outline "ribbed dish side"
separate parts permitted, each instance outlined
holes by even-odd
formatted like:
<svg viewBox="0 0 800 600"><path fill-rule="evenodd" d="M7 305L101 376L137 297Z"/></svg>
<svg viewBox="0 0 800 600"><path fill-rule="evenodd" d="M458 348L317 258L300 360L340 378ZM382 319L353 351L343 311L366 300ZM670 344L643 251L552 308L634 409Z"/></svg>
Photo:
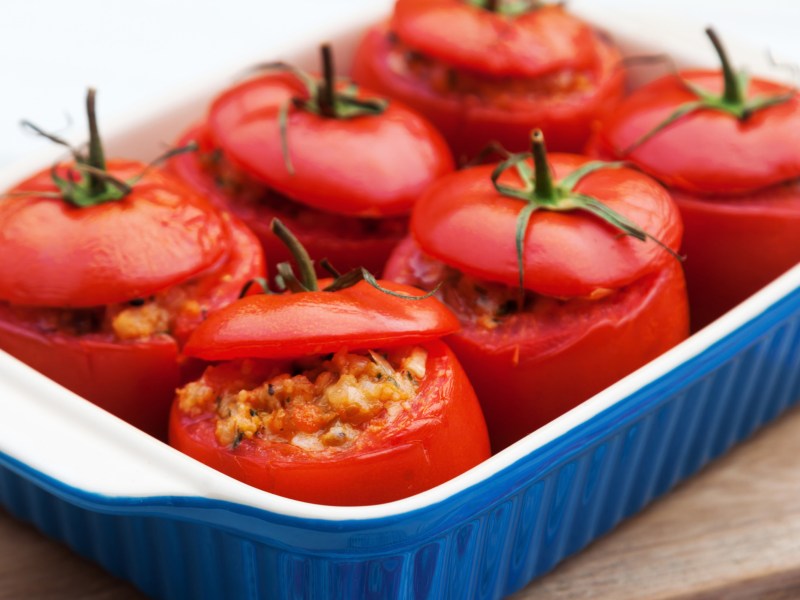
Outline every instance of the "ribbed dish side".
<svg viewBox="0 0 800 600"><path fill-rule="evenodd" d="M249 537L243 525L240 534L221 531L208 524L189 520L175 507L179 519L147 516L132 505L126 514L106 514L82 509L52 494L8 468L0 469L0 500L16 517L33 522L41 529L156 598L224 598L496 598L516 590L601 535L800 399L800 290L769 311L694 359L467 492L475 504L473 515L443 532L411 540L400 537L381 552L361 549L370 532L354 526L349 547L331 557L302 551L302 531L298 532L298 549L291 551L274 546L268 539ZM448 502L430 509L429 519L441 518L449 509Z"/></svg>

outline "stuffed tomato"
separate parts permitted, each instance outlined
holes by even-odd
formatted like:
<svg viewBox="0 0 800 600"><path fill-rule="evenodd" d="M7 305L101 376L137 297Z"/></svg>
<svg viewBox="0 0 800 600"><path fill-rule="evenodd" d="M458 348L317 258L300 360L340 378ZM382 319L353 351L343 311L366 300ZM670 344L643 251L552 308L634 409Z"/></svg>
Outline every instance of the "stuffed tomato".
<svg viewBox="0 0 800 600"><path fill-rule="evenodd" d="M330 49L323 47L323 76L319 79L282 64L266 65L264 72L223 92L211 105L206 121L186 134L183 141L197 140L201 150L197 155L184 155L173 162L173 169L185 181L240 217L259 237L267 255L278 258L272 265L290 257L286 249L268 228L273 218L281 218L315 257L326 258L346 270L360 265L379 274L392 248L407 233L407 217L414 202L430 183L455 168L446 144L437 131L423 118L397 102L383 100L334 76Z"/></svg>
<svg viewBox="0 0 800 600"><path fill-rule="evenodd" d="M482 404L494 450L501 450L680 342L688 333L687 299L681 265L674 254L681 237L680 215L666 192L653 180L618 163L603 163L575 155L555 154L546 159L541 132L535 132L533 165L527 155L515 155L499 165L474 167L440 180L418 203L411 218L411 236L398 247L387 265L386 278L430 290L441 280L437 294L459 317L463 329L445 339L463 364Z"/></svg>
<svg viewBox="0 0 800 600"><path fill-rule="evenodd" d="M396 98L422 113L441 130L458 160L473 159L489 142L499 142L510 150L525 151L532 127L541 127L553 149L575 152L582 150L594 122L622 98L625 78L619 66L620 54L606 38L569 14L560 6L534 2L442 0L398 0L391 20L370 29L357 50L353 70L354 80L392 98Z"/></svg>
<svg viewBox="0 0 800 600"><path fill-rule="evenodd" d="M476 396L456 358L439 338L458 329L458 320L435 298L419 297L416 289L394 283L358 281L347 275L318 283L309 261L300 284L294 279L296 293L250 295L213 315L194 332L185 349L188 355L219 363L208 368L201 378L178 390L170 421L170 443L181 451L245 483L293 499L332 505L365 505L391 501L421 492L460 474L490 456L487 431ZM294 278L281 266L283 282Z"/></svg>
<svg viewBox="0 0 800 600"><path fill-rule="evenodd" d="M797 151L797 140L800 135L800 98L795 89L734 72L716 36L708 30L723 65L722 71L694 70L666 76L636 91L603 125L591 145L595 155L624 158L665 184L681 211L685 227L683 251L687 257L686 270L693 330L703 327L800 261L800 155Z"/></svg>
<svg viewBox="0 0 800 600"><path fill-rule="evenodd" d="M0 347L78 394L153 435L165 438L170 403L184 367L180 349L191 331L209 313L236 299L246 281L264 274L264 258L257 240L244 226L217 210L175 178L141 162L104 159L94 119L94 94L89 95L91 138L88 156L73 150L75 160L35 175L7 192L0 206L0 255L8 258L0 263Z"/></svg>

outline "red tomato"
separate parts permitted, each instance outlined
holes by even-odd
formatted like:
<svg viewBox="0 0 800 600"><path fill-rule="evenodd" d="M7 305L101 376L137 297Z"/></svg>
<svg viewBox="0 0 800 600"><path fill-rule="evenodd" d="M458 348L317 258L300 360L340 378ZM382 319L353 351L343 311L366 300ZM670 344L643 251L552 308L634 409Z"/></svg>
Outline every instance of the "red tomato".
<svg viewBox="0 0 800 600"><path fill-rule="evenodd" d="M519 282L519 271L515 247L515 227L522 203L503 196L495 191L490 178L494 166L489 165L466 169L442 179L431 188L412 214L411 229L414 237L429 255L472 275L513 286ZM525 287L537 293L557 297L572 297L590 294L599 288L617 289L631 283L674 259L653 241L642 242L631 237L620 237L619 232L596 217L586 213L539 210L532 214L524 242ZM630 168L597 170L581 180L574 191L594 197L626 217L671 248L677 249L682 231L679 214L669 196L654 180ZM586 157L552 154L548 160L556 178L563 177L590 161ZM520 184L517 171L507 170L500 179L501 183Z"/></svg>
<svg viewBox="0 0 800 600"><path fill-rule="evenodd" d="M375 273L380 273L390 252L407 231L407 219L403 217L376 219L351 217L318 210L293 201L252 180L230 166L219 148L214 148L203 126L191 128L179 141L178 146L195 140L199 145L199 152L180 155L170 160L169 169L191 187L207 197L219 208L229 210L245 223L257 236L272 267L291 258L288 249L271 233L270 224L274 218L280 218L296 235L312 256L328 258L338 268L345 270L362 266ZM317 266L318 275L325 273Z"/></svg>
<svg viewBox="0 0 800 600"><path fill-rule="evenodd" d="M490 456L486 428L475 394L452 352L436 338L455 330L459 322L435 299L411 300L392 297L362 282L337 292L312 292L248 297L217 313L199 327L187 345L187 353L208 360L235 359L209 369L195 386L209 397L199 405L183 406L181 391L173 406L170 424L170 443L180 450L218 470L258 488L302 501L338 505L361 505L388 502L429 489L465 471ZM343 350L392 348L415 345L427 353L425 372L413 396L391 411L388 404L373 417L354 426L357 433L350 443L309 448L272 434L262 422L245 438L238 433L232 444L219 441L223 420L215 405L225 392L239 397L265 382L262 373L298 372L288 361ZM416 290L387 282L381 284L395 291L416 294ZM291 410L288 399L283 405L269 409L271 419L277 412ZM297 425L305 435L319 433L317 426ZM262 416L251 406L242 419ZM278 375L275 381L285 381L290 375ZM293 405L300 403L298 391ZM373 380L369 385L383 385Z"/></svg>
<svg viewBox="0 0 800 600"><path fill-rule="evenodd" d="M685 225L684 248L693 330L703 327L800 261L800 154L795 150L800 133L800 97L790 88L759 79L743 80L731 68L712 31L710 34L725 67L724 71L689 71L664 77L634 92L603 125L590 146L596 155L624 158L667 185L681 211ZM685 112L667 124L679 109Z"/></svg>
<svg viewBox="0 0 800 600"><path fill-rule="evenodd" d="M332 505L367 505L392 501L424 491L454 477L489 457L489 447L485 424L472 388L452 352L441 341L430 341L423 346L428 353L428 375L405 411L386 427L365 430L358 443L346 448L331 448L310 452L288 443L262 443L257 439L245 439L234 448L220 444L215 435L216 421L214 412L208 410L194 416L181 411L177 402L173 405L170 423L170 443L180 450L206 464L248 484L282 496L304 501Z"/></svg>
<svg viewBox="0 0 800 600"><path fill-rule="evenodd" d="M519 257L515 243L516 222L527 202L503 194L491 184L492 167L476 167L462 171L434 185L416 206L412 218L412 236L396 249L386 266L386 278L427 289L444 282L438 294L458 315L463 329L446 338L473 382L486 415L494 451L500 450L580 403L681 341L689 331L684 277L678 261L650 238L645 241L621 236L620 232L594 215L569 209L571 200L589 196L632 221L669 248L678 248L682 227L676 209L660 186L640 173L613 165L585 174L569 192L569 175L587 164L583 157L553 154L536 172L554 173L554 200L547 200L533 212L522 239L524 294L519 287ZM498 180L498 186L509 185L517 190L526 190L524 178L510 168ZM546 188L545 182L538 178L529 189Z"/></svg>
<svg viewBox="0 0 800 600"><path fill-rule="evenodd" d="M0 347L58 382L132 424L159 437L165 437L169 405L182 368L180 345L205 314L233 301L246 281L264 274L265 266L258 242L241 224L222 214L175 179L151 168L124 198L79 208L53 196L58 192L47 171L38 174L8 192L0 207L0 253L21 258L17 261L5 261L0 267ZM110 161L105 171L126 182L146 167L131 161ZM73 167L62 166L57 170L65 176Z"/></svg>
<svg viewBox="0 0 800 600"><path fill-rule="evenodd" d="M403 300L385 293L362 281L353 286L335 292L312 292L284 295L262 295L250 296L213 315L199 328L186 345L185 354L209 360L221 360L239 358L287 358L333 352L343 347L352 350L420 343L439 338L458 329L459 325L454 315L435 299ZM390 282L384 286L394 292L418 296L418 290Z"/></svg>
<svg viewBox="0 0 800 600"><path fill-rule="evenodd" d="M306 98L308 93L295 75L286 73L268 73L231 88L216 99L210 109L207 126L214 145L221 148L231 163L255 179L295 201L320 210L356 217L381 217L407 215L416 200L432 181L454 169L453 160L442 137L425 119L392 100L381 114L344 118L327 117L298 107L289 111L286 126L286 157L282 140L280 111L293 97ZM365 99L375 96L370 90L360 89L357 97ZM349 84L341 82L336 89L345 90Z"/></svg>
<svg viewBox="0 0 800 600"><path fill-rule="evenodd" d="M684 279L680 265L674 262L601 299L574 298L564 299L537 295L527 309L487 323L465 315L458 308L470 302L469 296L479 296L478 290L443 290L443 300L461 315L462 330L445 338L463 366L478 395L489 430L493 451L497 452L549 422L683 340L688 334L688 314ZM428 289L448 275L445 264L425 256L410 237L398 246L387 264L386 277L400 282ZM485 287L477 280L476 287Z"/></svg>
<svg viewBox="0 0 800 600"><path fill-rule="evenodd" d="M531 128L542 128L553 149L576 152L584 146L594 122L622 98L625 77L619 67L620 53L604 38L557 6L546 6L518 15L496 14L458 0L398 0L392 20L369 31L356 52L352 76L358 82L392 98L397 98L426 116L444 134L456 158L472 158L491 141L500 141L508 150L519 151L526 149Z"/></svg>

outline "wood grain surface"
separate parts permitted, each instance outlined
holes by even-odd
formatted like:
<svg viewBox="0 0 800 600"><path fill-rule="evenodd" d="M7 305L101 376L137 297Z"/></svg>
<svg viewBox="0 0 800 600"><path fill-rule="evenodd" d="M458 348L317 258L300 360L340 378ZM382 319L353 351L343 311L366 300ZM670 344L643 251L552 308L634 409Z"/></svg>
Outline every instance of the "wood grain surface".
<svg viewBox="0 0 800 600"><path fill-rule="evenodd" d="M800 598L800 409L795 409L661 500L512 597L516 600L610 600L745 599L786 600ZM34 600L64 598L132 600L143 597L139 592L35 531L31 526L17 522L0 509L0 599Z"/></svg>

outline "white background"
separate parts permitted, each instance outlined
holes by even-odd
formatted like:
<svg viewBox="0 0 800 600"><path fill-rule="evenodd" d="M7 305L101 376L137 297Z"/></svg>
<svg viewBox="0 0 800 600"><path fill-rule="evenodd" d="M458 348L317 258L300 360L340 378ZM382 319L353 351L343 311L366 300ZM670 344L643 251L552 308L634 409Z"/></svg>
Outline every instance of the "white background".
<svg viewBox="0 0 800 600"><path fill-rule="evenodd" d="M47 129L81 137L84 130L83 101L87 85L98 87L98 109L101 123L116 119L170 92L228 66L240 69L251 63L258 50L292 38L292 22L299 14L313 30L366 4L363 0L225 0L128 0L3 0L0 6L0 166L40 150L46 142L20 130L19 121L24 117ZM764 48L771 48L779 57L800 63L800 0L571 0L575 6L593 4L651 14L657 22L680 27L686 35L702 36L702 28L711 23L722 35L731 34ZM264 56L264 61L280 57Z"/></svg>

